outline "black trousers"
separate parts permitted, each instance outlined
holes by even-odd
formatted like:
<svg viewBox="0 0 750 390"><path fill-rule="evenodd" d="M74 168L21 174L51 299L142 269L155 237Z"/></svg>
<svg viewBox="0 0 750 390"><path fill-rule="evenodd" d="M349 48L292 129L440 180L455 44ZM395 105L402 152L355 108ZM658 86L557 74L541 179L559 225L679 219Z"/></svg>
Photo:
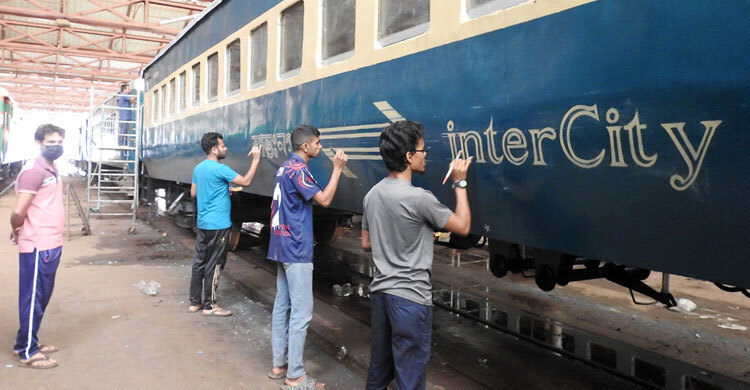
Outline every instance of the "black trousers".
<svg viewBox="0 0 750 390"><path fill-rule="evenodd" d="M224 267L226 261L231 228L216 230L208 230L198 229L196 237L196 254L192 268L192 274L190 286L190 299L191 305L198 306L205 310L209 310L216 307L216 295L220 274Z"/></svg>

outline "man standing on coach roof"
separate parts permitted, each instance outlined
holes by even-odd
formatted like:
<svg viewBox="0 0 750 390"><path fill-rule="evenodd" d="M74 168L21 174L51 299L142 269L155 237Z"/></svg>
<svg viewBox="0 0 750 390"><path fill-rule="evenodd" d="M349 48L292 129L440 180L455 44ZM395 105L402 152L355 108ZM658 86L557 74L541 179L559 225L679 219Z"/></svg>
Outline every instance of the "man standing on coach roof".
<svg viewBox="0 0 750 390"><path fill-rule="evenodd" d="M14 348L14 353L26 367L41 369L57 367L57 361L48 358L46 354L57 351L56 346L39 344L37 336L43 315L52 295L56 274L62 251L64 225L63 184L53 162L63 154L63 142L65 131L61 128L48 123L37 128L34 136L35 142L41 146L41 156L26 165L19 174L16 184L17 199L10 218L11 229L10 240L19 245L19 312L20 326Z"/></svg>
<svg viewBox="0 0 750 390"><path fill-rule="evenodd" d="M226 262L229 238L232 224L230 216L231 208L229 193L229 183L241 186L249 186L252 182L257 170L260 158L260 147L254 146L251 151L252 161L250 167L244 176L238 174L228 166L219 162L226 157L227 148L224 143L222 135L215 132L208 132L202 136L201 147L206 154L206 159L194 168L190 193L193 198L197 197L198 213L196 242L196 254L192 268L190 287L190 301L189 312L196 312L202 309L202 314L209 316L230 316L232 312L217 306L216 297L220 273Z"/></svg>
<svg viewBox="0 0 750 390"><path fill-rule="evenodd" d="M471 159L453 161L451 175L456 198L456 213L441 204L431 192L412 185L412 173L425 173L427 150L424 140L424 129L421 124L409 121L399 121L386 128L380 135L380 154L390 174L374 186L365 197L361 236L363 250L371 251L375 269L370 289L371 303L372 345L366 385L367 390L384 389L395 379L398 390L426 389L426 368L430 355L432 318L431 271L433 256L433 232L440 228L464 236L469 233L471 218L466 189L466 178Z"/></svg>
<svg viewBox="0 0 750 390"><path fill-rule="evenodd" d="M268 375L272 380L287 377L281 389L322 389L325 385L306 375L303 366L303 352L308 324L312 318L313 308L312 278L313 268L313 201L326 208L333 200L341 173L347 162L347 155L342 151L337 151L333 159L333 170L328 184L323 191L308 169L307 163L318 156L322 148L319 129L309 125L299 125L291 132L291 140L294 151L277 171L272 201L271 226L268 259L277 261L277 288L272 317L272 344L273 366Z"/></svg>

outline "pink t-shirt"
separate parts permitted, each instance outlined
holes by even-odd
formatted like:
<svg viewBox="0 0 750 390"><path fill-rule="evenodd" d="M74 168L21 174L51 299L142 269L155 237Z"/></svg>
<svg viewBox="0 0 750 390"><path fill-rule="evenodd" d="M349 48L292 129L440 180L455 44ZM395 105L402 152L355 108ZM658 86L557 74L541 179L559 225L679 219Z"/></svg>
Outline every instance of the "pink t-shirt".
<svg viewBox="0 0 750 390"><path fill-rule="evenodd" d="M19 234L18 241L20 253L32 253L35 248L39 251L53 249L63 245L64 221L63 192L63 183L54 166L50 166L42 156L27 164L19 174L16 184L16 193L30 193L35 195L28 209L26 218Z"/></svg>

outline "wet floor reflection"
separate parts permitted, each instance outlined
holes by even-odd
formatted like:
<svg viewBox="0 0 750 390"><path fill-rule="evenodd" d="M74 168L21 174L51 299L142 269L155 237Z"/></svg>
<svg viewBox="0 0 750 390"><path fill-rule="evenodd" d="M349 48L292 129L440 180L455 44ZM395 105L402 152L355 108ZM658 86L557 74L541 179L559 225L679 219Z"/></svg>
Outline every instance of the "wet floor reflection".
<svg viewBox="0 0 750 390"><path fill-rule="evenodd" d="M489 286L457 286L433 281L433 301L436 307L446 311L435 313L433 341L436 356L439 350L447 348L449 353L444 359L457 367L472 371L472 375L486 376L489 384L496 378L466 363L473 360L481 366L488 364L485 357L475 358L477 353L491 356L494 352L486 343L488 337L498 343L505 343L488 333L480 337L477 329L482 327L482 332L496 330L511 336L527 340L545 348L548 355L566 355L589 363L645 385L671 389L678 380L684 389L721 388L732 388L724 386L715 387L714 383L720 382L732 384L739 383L728 378L708 374L694 366L666 358L657 354L562 323L553 319L524 311L512 305L492 298ZM370 321L368 288L373 274L373 267L369 253L358 253L328 245L317 245L314 250L314 291L316 296L350 315L366 323ZM466 344L460 351L452 346L456 336ZM267 251L257 239L253 244L258 254ZM263 266L269 268L276 268L272 262L266 261ZM459 321L463 317L473 321ZM474 339L483 337L485 342Z"/></svg>

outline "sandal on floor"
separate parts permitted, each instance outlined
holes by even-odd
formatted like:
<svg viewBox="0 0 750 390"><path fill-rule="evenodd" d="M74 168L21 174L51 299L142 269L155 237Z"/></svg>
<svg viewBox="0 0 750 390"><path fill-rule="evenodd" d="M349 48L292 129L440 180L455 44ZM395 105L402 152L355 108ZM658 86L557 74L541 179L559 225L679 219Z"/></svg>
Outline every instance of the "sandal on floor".
<svg viewBox="0 0 750 390"><path fill-rule="evenodd" d="M199 305L192 305L188 307L187 311L191 313L195 313L201 310L201 306Z"/></svg>
<svg viewBox="0 0 750 390"><path fill-rule="evenodd" d="M232 312L229 310L218 307L209 310L205 310L205 308L202 312L202 315L207 316L213 316L222 317L231 316Z"/></svg>
<svg viewBox="0 0 750 390"><path fill-rule="evenodd" d="M39 351L40 352L44 354L48 354L53 353L59 351L59 349L55 346L46 346L38 343ZM17 357L20 355L19 351L13 350L13 355Z"/></svg>
<svg viewBox="0 0 750 390"><path fill-rule="evenodd" d="M325 388L325 383L320 383L315 379L307 375L303 381L296 385L289 385L285 384L281 386L281 390L320 390Z"/></svg>
<svg viewBox="0 0 750 390"><path fill-rule="evenodd" d="M18 366L34 369L50 369L58 366L58 363L56 361L52 360L40 353L37 353L35 356L27 360L19 360L20 365Z"/></svg>
<svg viewBox="0 0 750 390"><path fill-rule="evenodd" d="M273 369L269 370L268 375L267 373L268 378L273 379L281 379L286 377L287 370L285 367L281 372L277 374L273 372Z"/></svg>

